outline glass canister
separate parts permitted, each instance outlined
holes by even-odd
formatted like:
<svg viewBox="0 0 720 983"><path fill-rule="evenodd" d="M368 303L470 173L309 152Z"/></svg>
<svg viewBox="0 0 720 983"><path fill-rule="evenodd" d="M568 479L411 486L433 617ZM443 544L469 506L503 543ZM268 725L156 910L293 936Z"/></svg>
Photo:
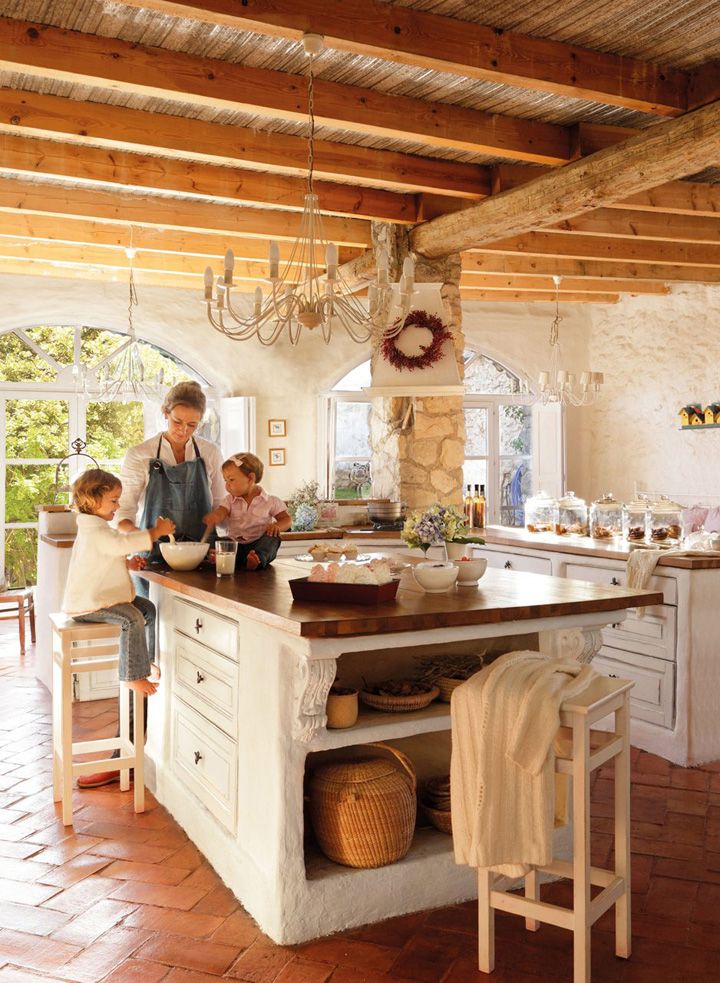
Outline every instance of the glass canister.
<svg viewBox="0 0 720 983"><path fill-rule="evenodd" d="M538 494L528 499L525 504L525 511L526 529L530 532L536 533L545 532L554 532L558 521L558 504L557 500L544 491L540 491Z"/></svg>
<svg viewBox="0 0 720 983"><path fill-rule="evenodd" d="M654 543L678 543L682 537L682 507L678 504L663 496L659 501L651 502L649 508L648 531L650 541Z"/></svg>
<svg viewBox="0 0 720 983"><path fill-rule="evenodd" d="M608 493L593 501L590 507L590 536L597 539L606 540L622 534L622 513L623 505L614 499L612 493Z"/></svg>
<svg viewBox="0 0 720 983"><path fill-rule="evenodd" d="M636 499L623 505L622 510L622 527L623 537L630 542L641 542L645 540L648 515L648 504L646 500Z"/></svg>
<svg viewBox="0 0 720 983"><path fill-rule="evenodd" d="M568 491L563 497L558 500L558 521L555 528L556 535L587 535L588 529L588 510L585 501L575 495L573 491Z"/></svg>

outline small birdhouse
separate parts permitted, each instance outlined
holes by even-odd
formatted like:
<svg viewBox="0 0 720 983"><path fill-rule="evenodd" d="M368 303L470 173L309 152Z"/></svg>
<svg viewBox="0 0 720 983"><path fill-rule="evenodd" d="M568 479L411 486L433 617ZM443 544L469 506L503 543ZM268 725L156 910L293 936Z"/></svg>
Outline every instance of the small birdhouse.
<svg viewBox="0 0 720 983"><path fill-rule="evenodd" d="M704 415L704 420L705 424L720 424L720 404L716 402L711 404L710 404L705 408Z"/></svg>
<svg viewBox="0 0 720 983"><path fill-rule="evenodd" d="M694 404L688 404L679 411L681 422L681 426L691 426L702 425L705 421L705 415L701 406Z"/></svg>

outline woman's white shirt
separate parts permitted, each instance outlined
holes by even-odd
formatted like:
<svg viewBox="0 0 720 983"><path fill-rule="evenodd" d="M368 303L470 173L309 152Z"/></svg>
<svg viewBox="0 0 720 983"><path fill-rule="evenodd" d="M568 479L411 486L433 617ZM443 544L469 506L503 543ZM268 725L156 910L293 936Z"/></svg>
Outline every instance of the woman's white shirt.
<svg viewBox="0 0 720 983"><path fill-rule="evenodd" d="M126 563L126 555L139 551L148 550L153 546L149 531L124 533L112 528L105 519L95 515L79 514L77 518L77 537L72 549L62 609L67 614L84 614L117 604L131 602L136 594Z"/></svg>
<svg viewBox="0 0 720 983"><path fill-rule="evenodd" d="M155 458L160 437L160 460L169 467L177 464L171 445L160 433L142 443L130 448L125 455L121 470L122 493L119 508L114 521L115 525L126 519L137 525L141 518L148 478L149 462ZM201 437L194 437L206 468L213 508L221 504L227 494L222 475L223 456L219 446ZM195 451L191 437L185 445L185 461L195 460Z"/></svg>

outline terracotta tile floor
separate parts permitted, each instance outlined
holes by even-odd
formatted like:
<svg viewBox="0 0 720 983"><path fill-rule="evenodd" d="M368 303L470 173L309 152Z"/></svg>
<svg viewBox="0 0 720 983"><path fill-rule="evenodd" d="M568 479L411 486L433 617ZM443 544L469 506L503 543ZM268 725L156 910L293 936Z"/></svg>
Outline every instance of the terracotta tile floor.
<svg viewBox="0 0 720 983"><path fill-rule="evenodd" d="M475 970L475 906L471 903L401 917L300 946L280 947L264 937L168 814L149 794L147 813L134 816L130 794L120 794L117 786L76 794L75 828L63 828L52 800L50 749L51 720L48 693L34 680L31 649L21 661L14 624L0 625L0 983L65 980L81 983L210 983L220 978L255 983L375 983L392 980L456 983L491 979L498 983L572 980L571 936L546 925L536 934L526 934L520 918L497 916L497 970L490 979ZM630 962L614 958L611 911L593 931L593 980L635 983L720 983L720 764L688 770L635 750L633 780L634 952ZM607 862L611 851L612 775L599 775L593 790L593 847L596 862ZM113 704L96 702L76 707L77 734L113 734ZM546 889L548 900L569 900L569 884L560 882Z"/></svg>

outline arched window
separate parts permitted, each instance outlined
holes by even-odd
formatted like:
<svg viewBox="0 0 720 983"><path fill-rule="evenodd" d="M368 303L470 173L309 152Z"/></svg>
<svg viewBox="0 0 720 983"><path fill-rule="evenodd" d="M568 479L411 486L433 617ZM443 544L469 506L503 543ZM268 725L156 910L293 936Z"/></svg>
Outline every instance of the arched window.
<svg viewBox="0 0 720 983"><path fill-rule="evenodd" d="M531 406L533 399L522 379L503 364L479 352L465 350L465 392L464 407L466 431L465 461L463 471L465 485L485 485L488 521L511 526L522 525L524 520L524 501L531 492L534 424ZM333 387L322 419L326 426L328 454L324 464L328 491L338 499L369 496L371 491L370 398L361 390L371 384L370 361L365 361L347 374Z"/></svg>
<svg viewBox="0 0 720 983"><path fill-rule="evenodd" d="M0 570L5 570L9 585L18 586L35 582L38 506L69 499L56 485L56 469L62 458L71 453L71 442L77 438L87 442L87 452L110 470L117 470L126 449L160 427L159 406L141 402L102 402L87 380L95 377L91 371L108 360L126 336L94 327L41 325L0 334L0 514L2 518L2 537L0 541ZM159 348L141 342L142 357L149 376L154 377L162 368L166 385L189 379L205 382L196 372ZM64 489L89 462L77 456L59 470L57 485Z"/></svg>

